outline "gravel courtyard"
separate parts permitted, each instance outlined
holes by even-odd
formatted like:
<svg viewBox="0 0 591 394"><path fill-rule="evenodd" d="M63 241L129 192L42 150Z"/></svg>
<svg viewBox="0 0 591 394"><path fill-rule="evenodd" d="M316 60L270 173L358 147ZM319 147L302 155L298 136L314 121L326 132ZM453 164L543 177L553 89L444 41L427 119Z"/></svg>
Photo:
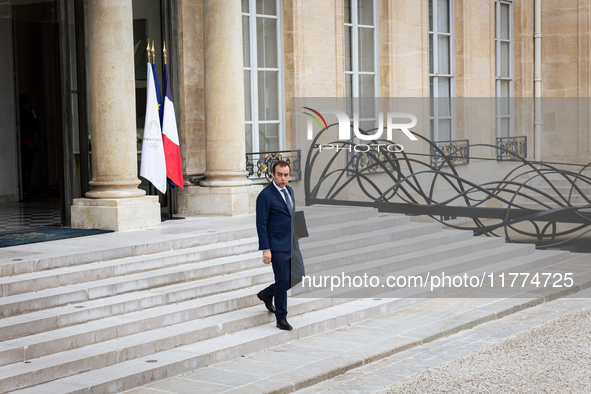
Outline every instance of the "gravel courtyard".
<svg viewBox="0 0 591 394"><path fill-rule="evenodd" d="M425 371L391 386L379 394L407 393L591 393L591 308L586 308L566 315L520 333L501 342L473 352Z"/></svg>

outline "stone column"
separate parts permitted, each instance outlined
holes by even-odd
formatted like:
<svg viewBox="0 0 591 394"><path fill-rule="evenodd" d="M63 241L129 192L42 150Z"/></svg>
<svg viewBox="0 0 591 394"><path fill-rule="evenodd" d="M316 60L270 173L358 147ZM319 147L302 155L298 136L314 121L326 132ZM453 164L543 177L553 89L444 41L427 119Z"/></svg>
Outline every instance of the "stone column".
<svg viewBox="0 0 591 394"><path fill-rule="evenodd" d="M181 213L192 214L225 215L233 216L254 212L254 200L261 189L260 186L251 186L251 181L247 179L247 172L245 168L245 134L243 62L241 6L241 0L203 0L204 16L205 113L206 147L206 170L204 174L206 178L198 187L188 187L179 197L179 206Z"/></svg>
<svg viewBox="0 0 591 394"><path fill-rule="evenodd" d="M160 207L156 196L145 196L145 191L138 189L136 130L132 0L92 0L88 7L89 61L92 171L93 179L89 182L93 189L85 194L87 198L75 199L72 208L72 226L79 228L95 228L119 231L159 226L160 222Z"/></svg>

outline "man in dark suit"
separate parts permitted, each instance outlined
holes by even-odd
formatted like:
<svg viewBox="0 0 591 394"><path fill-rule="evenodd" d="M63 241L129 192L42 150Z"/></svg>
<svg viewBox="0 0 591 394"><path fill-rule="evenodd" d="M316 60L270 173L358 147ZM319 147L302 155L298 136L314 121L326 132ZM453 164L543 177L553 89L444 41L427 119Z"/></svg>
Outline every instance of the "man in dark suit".
<svg viewBox="0 0 591 394"><path fill-rule="evenodd" d="M278 160L272 166L273 182L263 189L257 198L256 207L256 221L259 244L259 250L263 250L263 263L272 265L275 278L275 282L257 294L258 298L265 303L268 310L275 313L278 328L291 331L292 327L286 320L287 312L287 290L301 281L304 274L303 260L300 253L294 218L295 214L295 201L292 188L287 185L290 174L290 166L285 160Z"/></svg>

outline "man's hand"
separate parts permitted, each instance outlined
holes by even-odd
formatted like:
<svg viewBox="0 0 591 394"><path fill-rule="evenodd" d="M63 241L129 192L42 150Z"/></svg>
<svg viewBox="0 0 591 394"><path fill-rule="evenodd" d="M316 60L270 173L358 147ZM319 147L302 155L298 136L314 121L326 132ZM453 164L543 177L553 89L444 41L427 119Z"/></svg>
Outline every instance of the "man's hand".
<svg viewBox="0 0 591 394"><path fill-rule="evenodd" d="M267 250L263 251L263 261L266 265L267 264L271 263L271 254L270 250Z"/></svg>

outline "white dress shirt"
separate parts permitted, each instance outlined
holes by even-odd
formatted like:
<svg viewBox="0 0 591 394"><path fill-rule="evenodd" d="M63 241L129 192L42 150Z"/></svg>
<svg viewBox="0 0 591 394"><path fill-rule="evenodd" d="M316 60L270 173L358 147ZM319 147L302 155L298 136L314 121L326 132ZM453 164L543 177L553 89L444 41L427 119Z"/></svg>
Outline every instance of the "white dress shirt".
<svg viewBox="0 0 591 394"><path fill-rule="evenodd" d="M274 180L273 182L272 182L275 187L280 193L280 194L286 203L287 205L287 201L285 199L287 194L290 202L291 206L294 207L293 201L290 195L289 191L286 187L282 188L275 184ZM288 193L283 193L282 190L287 190L285 191Z"/></svg>

